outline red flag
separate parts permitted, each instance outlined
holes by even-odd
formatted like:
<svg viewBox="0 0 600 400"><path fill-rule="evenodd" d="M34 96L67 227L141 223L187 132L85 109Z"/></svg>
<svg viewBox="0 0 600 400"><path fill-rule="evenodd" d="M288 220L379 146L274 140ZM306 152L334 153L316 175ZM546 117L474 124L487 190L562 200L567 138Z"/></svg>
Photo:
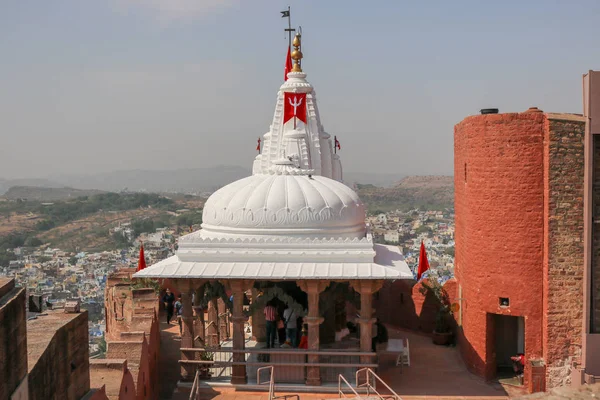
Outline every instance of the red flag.
<svg viewBox="0 0 600 400"><path fill-rule="evenodd" d="M306 93L300 93L284 92L284 117L283 122L284 124L289 120L294 117L298 118L301 122L307 123L306 104Z"/></svg>
<svg viewBox="0 0 600 400"><path fill-rule="evenodd" d="M338 141L336 136L334 136L334 143L335 147L339 150L341 150L340 142Z"/></svg>
<svg viewBox="0 0 600 400"><path fill-rule="evenodd" d="M261 144L261 140L259 136L257 145L256 149L260 154L261 146L260 148Z"/></svg>
<svg viewBox="0 0 600 400"><path fill-rule="evenodd" d="M288 48L285 66L284 75L284 81L287 81L288 77L287 78L288 73L292 71L292 67L291 50L289 46L288 47Z"/></svg>
<svg viewBox="0 0 600 400"><path fill-rule="evenodd" d="M425 248L423 241L422 241L420 249L419 263L418 267L417 280L420 280L423 273L429 269L429 265Z"/></svg>
<svg viewBox="0 0 600 400"><path fill-rule="evenodd" d="M137 271L140 271L146 268L146 264L144 252L143 243L140 248L139 259L138 264Z"/></svg>

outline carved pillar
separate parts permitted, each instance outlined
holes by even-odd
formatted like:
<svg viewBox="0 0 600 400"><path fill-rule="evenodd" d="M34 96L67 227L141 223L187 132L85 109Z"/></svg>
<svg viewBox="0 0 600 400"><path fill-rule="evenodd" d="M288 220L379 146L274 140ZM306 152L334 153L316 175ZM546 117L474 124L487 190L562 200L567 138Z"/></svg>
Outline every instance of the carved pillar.
<svg viewBox="0 0 600 400"><path fill-rule="evenodd" d="M202 283L200 286L196 288L194 298L195 298L194 311L194 322L195 320L194 331L195 335L200 338L200 342L204 344L205 338L204 308L201 307L201 303L203 299L204 295L204 288ZM201 346L204 347L204 345Z"/></svg>
<svg viewBox="0 0 600 400"><path fill-rule="evenodd" d="M360 326L360 348L361 352L372 352L372 327L376 320L373 316L372 295L382 287L383 281L369 280L363 280L361 281L356 281L351 283L355 291L359 292L361 301L360 318L356 319ZM361 356L361 364L370 363L374 361L371 357Z"/></svg>
<svg viewBox="0 0 600 400"><path fill-rule="evenodd" d="M182 321L182 334L180 346L182 348L194 348L194 326L192 304L193 282L190 280L186 280L178 279L175 284L181 293L183 310ZM182 364L181 367L181 377L183 381L194 380L194 365ZM189 353L181 352L181 356L182 360L194 360L194 353Z"/></svg>
<svg viewBox="0 0 600 400"><path fill-rule="evenodd" d="M266 342L266 323L265 316L263 310L255 306L254 307L254 311L252 315L252 330L253 340L263 343ZM252 290L252 304L256 304L258 297L258 290L254 288Z"/></svg>
<svg viewBox="0 0 600 400"><path fill-rule="evenodd" d="M218 325L218 311L217 298L214 298L209 301L208 306L208 324L206 330L206 342L207 346L212 347L220 347L220 341Z"/></svg>
<svg viewBox="0 0 600 400"><path fill-rule="evenodd" d="M225 302L220 298L218 298L217 301L218 312L219 328L219 335L221 340L229 339L229 320L227 314L227 310Z"/></svg>
<svg viewBox="0 0 600 400"><path fill-rule="evenodd" d="M299 286L303 291L307 293L308 301L308 315L304 318L304 322L308 325L308 350L319 350L320 343L319 334L319 325L323 322L323 318L319 315L319 294L328 286L329 282L327 281L308 280L299 282ZM306 384L312 386L321 386L320 367L309 367L307 369L307 377ZM308 363L319 363L319 355L308 355Z"/></svg>
<svg viewBox="0 0 600 400"><path fill-rule="evenodd" d="M233 325L233 350L245 350L245 337L244 326L246 319L243 313L243 309L244 293L247 286L251 285L249 282L241 280L235 280L228 282L233 293L233 315L232 319ZM234 365L232 368L232 375L231 384L247 384L246 365ZM245 362L245 353L233 353L233 362Z"/></svg>

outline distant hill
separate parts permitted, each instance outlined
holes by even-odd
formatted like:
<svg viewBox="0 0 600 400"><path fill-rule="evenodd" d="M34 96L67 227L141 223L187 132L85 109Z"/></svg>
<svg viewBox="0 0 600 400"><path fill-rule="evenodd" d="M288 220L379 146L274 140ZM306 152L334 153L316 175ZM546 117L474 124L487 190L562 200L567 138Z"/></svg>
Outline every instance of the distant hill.
<svg viewBox="0 0 600 400"><path fill-rule="evenodd" d="M361 199L367 206L370 212L379 210L384 211L388 211L397 209L406 210L417 208L424 209L440 209L453 207L454 203L454 184L452 176L410 176L404 178L394 186L386 188L376 186L369 184L357 185L357 190Z"/></svg>
<svg viewBox="0 0 600 400"><path fill-rule="evenodd" d="M89 196L104 192L97 190L85 190L66 187L59 188L51 187L19 186L13 186L7 190L2 197L9 200L13 200L22 199L47 202L71 199L83 196Z"/></svg>
<svg viewBox="0 0 600 400"><path fill-rule="evenodd" d="M380 174L376 173L344 171L343 178L345 184L352 186L355 184L370 184L379 187L388 187L392 186L396 184L407 175L402 174L384 173Z"/></svg>
<svg viewBox="0 0 600 400"><path fill-rule="evenodd" d="M66 186L66 185L46 179L6 179L0 178L0 195L6 193L11 187L16 186L26 186L37 187L54 188L58 188Z"/></svg>
<svg viewBox="0 0 600 400"><path fill-rule="evenodd" d="M71 175L57 176L52 179L59 182L66 186L82 189L95 189L118 192L123 191L167 192L194 193L211 192L231 182L247 176L251 174L251 170L237 166L214 166L216 167L203 168L168 170L125 170L106 173L86 175Z"/></svg>

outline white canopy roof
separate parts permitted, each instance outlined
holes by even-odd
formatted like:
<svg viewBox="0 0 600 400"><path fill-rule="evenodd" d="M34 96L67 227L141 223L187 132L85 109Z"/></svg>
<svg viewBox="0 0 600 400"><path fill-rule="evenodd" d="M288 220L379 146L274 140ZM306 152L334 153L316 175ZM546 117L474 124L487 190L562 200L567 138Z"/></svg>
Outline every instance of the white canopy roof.
<svg viewBox="0 0 600 400"><path fill-rule="evenodd" d="M250 262L218 262L214 261L204 262L181 261L177 255L168 258L135 274L135 278L166 278L231 279L278 280L303 280L320 279L333 280L378 279L392 280L401 279L413 279L413 275L396 246L374 245L376 253L374 262L262 262L258 261Z"/></svg>

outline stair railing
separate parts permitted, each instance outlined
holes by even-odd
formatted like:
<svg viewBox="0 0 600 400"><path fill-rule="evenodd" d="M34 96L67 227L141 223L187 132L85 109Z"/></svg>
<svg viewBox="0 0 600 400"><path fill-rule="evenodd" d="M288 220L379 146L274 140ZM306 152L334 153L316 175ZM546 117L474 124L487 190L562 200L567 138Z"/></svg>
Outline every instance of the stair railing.
<svg viewBox="0 0 600 400"><path fill-rule="evenodd" d="M366 388L368 398L371 394L372 391L378 398L382 400L386 399L401 400L401 397L388 385L372 370L369 368L363 368L358 370L357 370L355 375L356 381L356 387L359 388L363 387ZM391 394L385 395L381 394L375 389L378 383L382 384L389 392ZM366 375L366 381L359 385L359 374L364 371Z"/></svg>
<svg viewBox="0 0 600 400"><path fill-rule="evenodd" d="M356 399L362 399L362 398L357 392L343 376L344 375L340 374L338 376L338 394L339 398L348 398L342 389L342 382L345 384L346 388L350 389L353 394L354 394L353 398Z"/></svg>

